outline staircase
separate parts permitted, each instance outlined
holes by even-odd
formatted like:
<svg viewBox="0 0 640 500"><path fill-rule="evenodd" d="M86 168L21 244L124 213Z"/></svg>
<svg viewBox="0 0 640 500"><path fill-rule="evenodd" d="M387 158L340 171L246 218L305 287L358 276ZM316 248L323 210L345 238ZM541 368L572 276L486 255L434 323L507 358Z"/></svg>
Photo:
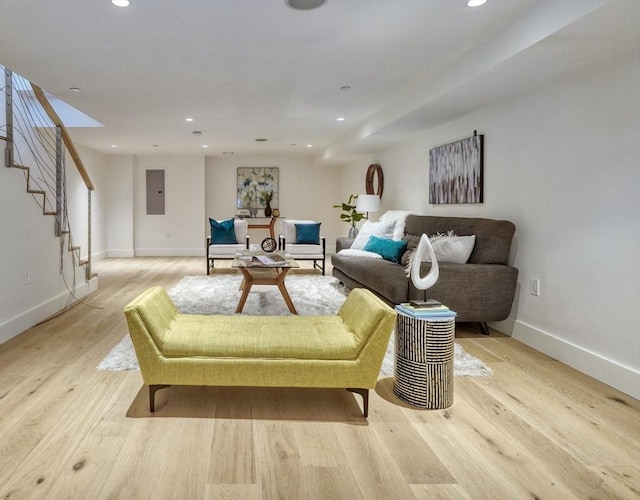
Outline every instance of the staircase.
<svg viewBox="0 0 640 500"><path fill-rule="evenodd" d="M21 170L25 175L26 193L31 194L36 202L42 209L43 215L55 217L55 235L61 239L61 248L73 253L72 261L75 266L84 266L86 282L96 275L91 273L91 196L94 186L64 125L50 104L42 89L10 71L0 66L4 70L5 82L3 89L6 120L4 127L0 121L0 140L5 140L5 167ZM81 259L81 247L74 244L67 207L65 153L68 152L87 189L88 201L87 221L88 237L88 259ZM24 166L26 162L33 166Z"/></svg>

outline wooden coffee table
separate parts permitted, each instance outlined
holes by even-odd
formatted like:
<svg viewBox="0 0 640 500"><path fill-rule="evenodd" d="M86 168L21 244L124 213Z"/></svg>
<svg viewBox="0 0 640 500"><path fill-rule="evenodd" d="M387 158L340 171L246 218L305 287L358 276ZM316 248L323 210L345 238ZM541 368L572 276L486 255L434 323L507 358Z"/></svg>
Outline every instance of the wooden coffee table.
<svg viewBox="0 0 640 500"><path fill-rule="evenodd" d="M241 313L253 285L273 285L277 286L289 310L293 314L298 314L285 286L285 279L286 275L290 269L299 267L298 263L291 257L282 252L265 253L256 251L244 251L236 255L232 263L232 267L240 270L243 275L241 286L242 293L235 313ZM262 255L270 256L277 255L285 259L277 264L267 266L256 263L251 260L254 256L259 256Z"/></svg>

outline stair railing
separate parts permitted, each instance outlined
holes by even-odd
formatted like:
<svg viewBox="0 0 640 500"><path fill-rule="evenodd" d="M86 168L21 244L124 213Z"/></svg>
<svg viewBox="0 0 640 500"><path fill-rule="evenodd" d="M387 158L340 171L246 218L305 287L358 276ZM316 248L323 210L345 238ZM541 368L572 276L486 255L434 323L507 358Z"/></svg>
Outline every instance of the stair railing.
<svg viewBox="0 0 640 500"><path fill-rule="evenodd" d="M87 281L92 277L91 266L92 245L91 222L91 194L95 187L64 124L50 103L42 89L4 67L5 81L4 85L6 118L5 133L0 137L6 141L5 155L5 167L18 168L25 172L28 192L35 196L41 195L43 214L56 216L55 232L57 237L68 238L68 249L77 253L79 265L84 265ZM80 248L73 243L66 204L65 160L65 146L87 188L88 198L87 222L88 242L87 261L80 261ZM51 203L55 199L55 208Z"/></svg>

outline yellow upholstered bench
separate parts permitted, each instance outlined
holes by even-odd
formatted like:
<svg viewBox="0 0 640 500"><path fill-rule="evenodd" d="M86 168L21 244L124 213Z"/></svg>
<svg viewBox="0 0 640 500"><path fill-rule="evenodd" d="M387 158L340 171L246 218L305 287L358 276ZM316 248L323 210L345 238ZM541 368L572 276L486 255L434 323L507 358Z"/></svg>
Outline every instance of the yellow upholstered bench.
<svg viewBox="0 0 640 500"><path fill-rule="evenodd" d="M396 313L380 299L366 289L353 289L336 316L298 316L192 315L180 313L162 287L153 287L144 292L125 307L125 314L144 382L149 388L150 411L154 412L154 395L157 390L173 385L344 388L363 397L363 415L368 415L368 390L374 388L396 318Z"/></svg>

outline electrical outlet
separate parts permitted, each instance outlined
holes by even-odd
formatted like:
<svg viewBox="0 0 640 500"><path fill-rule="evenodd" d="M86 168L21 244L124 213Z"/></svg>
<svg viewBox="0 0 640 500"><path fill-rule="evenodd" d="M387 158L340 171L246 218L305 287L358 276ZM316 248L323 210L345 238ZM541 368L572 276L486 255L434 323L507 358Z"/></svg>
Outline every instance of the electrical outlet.
<svg viewBox="0 0 640 500"><path fill-rule="evenodd" d="M540 280L537 278L531 278L530 283L530 293L535 296L540 296Z"/></svg>

